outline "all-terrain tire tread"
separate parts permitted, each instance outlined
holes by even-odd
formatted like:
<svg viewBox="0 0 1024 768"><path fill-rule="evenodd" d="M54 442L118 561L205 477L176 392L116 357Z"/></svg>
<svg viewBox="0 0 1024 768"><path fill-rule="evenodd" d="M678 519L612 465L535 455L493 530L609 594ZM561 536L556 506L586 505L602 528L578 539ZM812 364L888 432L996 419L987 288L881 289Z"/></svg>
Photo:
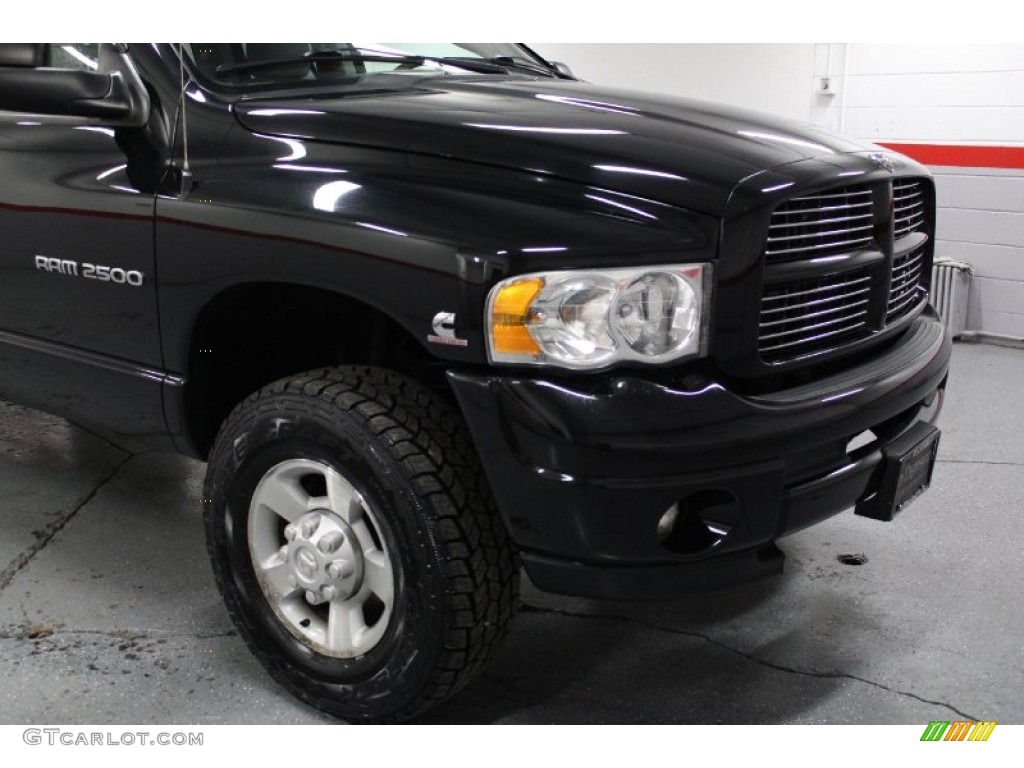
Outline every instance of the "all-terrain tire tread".
<svg viewBox="0 0 1024 768"><path fill-rule="evenodd" d="M434 520L447 575L444 650L427 685L401 710L365 718L378 722L405 721L445 700L473 679L493 655L506 635L518 599L519 564L463 420L449 404L419 383L389 370L364 366L345 366L311 371L267 385L241 402L223 424L210 457L211 466L222 466L233 446L224 436L241 434L266 411L314 411L328 415L341 411L358 418L403 469ZM303 697L314 705L331 713L333 703L307 694ZM243 633L252 652L258 656L264 653ZM206 499L214 492L207 479ZM219 585L224 576L215 568ZM229 600L228 609L239 619Z"/></svg>

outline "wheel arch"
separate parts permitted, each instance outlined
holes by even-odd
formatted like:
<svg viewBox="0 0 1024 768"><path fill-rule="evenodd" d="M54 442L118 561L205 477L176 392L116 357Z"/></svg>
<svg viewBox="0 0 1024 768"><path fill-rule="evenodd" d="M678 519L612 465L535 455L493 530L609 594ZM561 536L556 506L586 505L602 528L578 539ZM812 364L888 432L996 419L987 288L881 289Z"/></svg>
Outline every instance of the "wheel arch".
<svg viewBox="0 0 1024 768"><path fill-rule="evenodd" d="M450 395L440 367L406 327L382 309L332 289L280 281L265 281L236 284L214 295L197 314L192 326L186 357L185 383L176 404L170 404L169 422L180 424L182 450L205 460L221 423L241 400L270 382L312 369L342 364L374 365L395 370Z"/></svg>

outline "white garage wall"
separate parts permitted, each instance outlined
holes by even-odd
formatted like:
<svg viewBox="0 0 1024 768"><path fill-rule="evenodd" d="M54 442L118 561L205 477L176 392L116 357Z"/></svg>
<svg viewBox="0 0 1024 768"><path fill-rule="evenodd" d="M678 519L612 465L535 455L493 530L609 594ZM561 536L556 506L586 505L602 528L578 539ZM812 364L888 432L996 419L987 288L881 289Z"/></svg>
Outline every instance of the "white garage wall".
<svg viewBox="0 0 1024 768"><path fill-rule="evenodd" d="M976 269L968 321L970 329L1024 340L1024 167L1014 160L1009 168L989 168L981 161L956 157L958 144L1024 149L1024 45L818 44L649 45L645 44L535 44L535 49L548 58L567 62L578 76L596 83L716 100L810 121L852 136L893 146L904 143L924 146L924 150L942 149L955 165L933 165L939 197L938 254L970 262ZM816 91L819 78L829 73L839 94L824 97Z"/></svg>
<svg viewBox="0 0 1024 768"><path fill-rule="evenodd" d="M815 50L812 44L530 44L536 51L550 60L561 61L569 65L576 76L593 83L718 101L805 120L809 117Z"/></svg>
<svg viewBox="0 0 1024 768"><path fill-rule="evenodd" d="M889 139L946 142L998 143L1024 140L1024 45L850 45L847 103L847 129L861 136Z"/></svg>

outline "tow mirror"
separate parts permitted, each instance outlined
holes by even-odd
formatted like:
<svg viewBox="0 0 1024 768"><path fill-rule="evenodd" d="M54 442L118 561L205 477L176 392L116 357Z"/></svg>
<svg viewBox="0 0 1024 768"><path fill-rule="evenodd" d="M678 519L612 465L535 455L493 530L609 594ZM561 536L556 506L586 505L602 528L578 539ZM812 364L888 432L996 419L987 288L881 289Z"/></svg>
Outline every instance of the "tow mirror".
<svg viewBox="0 0 1024 768"><path fill-rule="evenodd" d="M50 115L74 116L114 121L123 120L133 116L133 104L142 103L142 96L134 96L123 74L118 71L95 72L76 69L49 68L50 48L49 44L0 44L0 110ZM144 103L148 110L148 99Z"/></svg>

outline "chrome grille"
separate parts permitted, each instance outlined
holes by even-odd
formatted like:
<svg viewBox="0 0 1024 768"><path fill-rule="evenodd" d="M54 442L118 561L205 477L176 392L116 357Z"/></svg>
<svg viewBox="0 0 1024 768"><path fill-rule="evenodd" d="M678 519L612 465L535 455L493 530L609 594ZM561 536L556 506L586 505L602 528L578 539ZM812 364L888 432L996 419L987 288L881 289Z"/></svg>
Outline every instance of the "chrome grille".
<svg viewBox="0 0 1024 768"><path fill-rule="evenodd" d="M871 276L869 270L864 269L841 274L801 280L766 287L762 300L759 328L759 352L764 362L773 362L813 353L821 349L834 347L837 343L861 337L867 327L868 309L871 293Z"/></svg>
<svg viewBox="0 0 1024 768"><path fill-rule="evenodd" d="M925 208L924 197L920 181L912 179L896 180L893 185L894 211L894 235L897 240L921 229L925 221Z"/></svg>
<svg viewBox="0 0 1024 768"><path fill-rule="evenodd" d="M912 311L923 297L924 290L920 283L925 255L925 247L920 247L906 254L896 256L893 262L892 278L887 307L886 322L890 323Z"/></svg>
<svg viewBox="0 0 1024 768"><path fill-rule="evenodd" d="M786 200L772 213L764 249L763 291L757 331L757 350L762 364L780 364L837 350L879 334L917 311L926 297L932 249L928 229L932 199L928 180L917 178L902 178L865 184L846 185ZM879 208L889 197L891 183L892 217L882 216Z"/></svg>
<svg viewBox="0 0 1024 768"><path fill-rule="evenodd" d="M791 199L780 206L772 214L765 253L767 264L838 254L871 247L874 241L872 190L863 185L853 185Z"/></svg>

